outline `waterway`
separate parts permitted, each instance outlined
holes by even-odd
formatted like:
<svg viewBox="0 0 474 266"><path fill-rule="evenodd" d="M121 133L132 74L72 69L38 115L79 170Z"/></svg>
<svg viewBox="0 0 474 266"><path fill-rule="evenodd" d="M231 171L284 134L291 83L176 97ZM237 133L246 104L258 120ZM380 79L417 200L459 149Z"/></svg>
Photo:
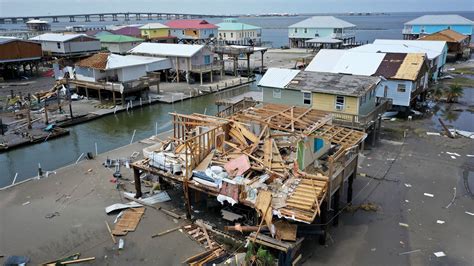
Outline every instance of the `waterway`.
<svg viewBox="0 0 474 266"><path fill-rule="evenodd" d="M98 153L108 151L130 143L134 130L136 130L134 141L149 137L155 133L155 128L158 123L158 133L171 129L172 125L168 112L186 113L204 113L213 115L218 111L214 102L219 97L231 97L249 90L257 90L256 85L252 85L223 92L219 94L211 94L172 104L157 104L149 106L107 116L82 124L70 127L70 135L42 143L9 151L0 155L0 187L11 184L16 173L18 173L17 182L37 175L39 163L44 171L50 171L75 162L82 153L90 152L95 153L95 143L97 143Z"/></svg>

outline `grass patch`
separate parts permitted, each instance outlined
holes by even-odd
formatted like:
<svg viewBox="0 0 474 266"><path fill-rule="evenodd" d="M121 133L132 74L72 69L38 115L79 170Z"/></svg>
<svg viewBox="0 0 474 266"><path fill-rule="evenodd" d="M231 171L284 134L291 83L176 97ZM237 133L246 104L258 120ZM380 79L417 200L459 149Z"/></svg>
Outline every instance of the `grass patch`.
<svg viewBox="0 0 474 266"><path fill-rule="evenodd" d="M456 77L453 79L448 79L443 81L444 84L448 85L453 84L457 84L463 87L474 87L474 80L469 78L463 77Z"/></svg>
<svg viewBox="0 0 474 266"><path fill-rule="evenodd" d="M474 75L474 68L470 67L465 67L463 68L457 68L454 70L449 72L453 73L458 74L463 74Z"/></svg>

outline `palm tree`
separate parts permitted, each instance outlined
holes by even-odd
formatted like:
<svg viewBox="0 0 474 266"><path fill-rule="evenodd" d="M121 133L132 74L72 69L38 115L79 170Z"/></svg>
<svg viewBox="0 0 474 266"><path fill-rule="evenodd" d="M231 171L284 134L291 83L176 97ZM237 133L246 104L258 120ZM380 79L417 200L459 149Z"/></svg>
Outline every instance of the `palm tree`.
<svg viewBox="0 0 474 266"><path fill-rule="evenodd" d="M452 103L457 102L458 98L462 96L463 94L463 88L458 84L456 83L449 86L448 90L445 91L446 97L447 97L447 101L448 103Z"/></svg>
<svg viewBox="0 0 474 266"><path fill-rule="evenodd" d="M433 96L435 101L440 101L440 100L443 96L444 95L444 91L442 87L441 86L437 86L433 89L432 94Z"/></svg>

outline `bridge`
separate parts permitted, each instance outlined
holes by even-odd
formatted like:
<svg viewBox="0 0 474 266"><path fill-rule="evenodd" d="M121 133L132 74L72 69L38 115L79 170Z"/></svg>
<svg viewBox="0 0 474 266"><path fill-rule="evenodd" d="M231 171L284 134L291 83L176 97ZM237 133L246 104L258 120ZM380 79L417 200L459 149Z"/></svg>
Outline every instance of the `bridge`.
<svg viewBox="0 0 474 266"><path fill-rule="evenodd" d="M114 13L96 13L84 14L62 15L31 16L0 17L0 24L10 24L25 23L32 19L41 19L51 21L54 23L58 23L60 19L64 20L65 19L71 22L81 21L85 22L100 21L117 21L122 20L127 21L136 20L134 21L149 20L162 20L185 19L217 18L229 17L230 16L216 15L192 14L170 13L142 12L118 12Z"/></svg>

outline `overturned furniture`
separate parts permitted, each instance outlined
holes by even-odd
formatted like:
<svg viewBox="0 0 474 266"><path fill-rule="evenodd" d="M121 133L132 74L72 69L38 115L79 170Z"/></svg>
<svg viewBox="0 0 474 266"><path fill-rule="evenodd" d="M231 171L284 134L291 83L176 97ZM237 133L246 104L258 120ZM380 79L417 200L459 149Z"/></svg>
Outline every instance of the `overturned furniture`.
<svg viewBox="0 0 474 266"><path fill-rule="evenodd" d="M348 180L348 202L352 196L352 180L356 174L359 145L367 135L363 132L333 125L331 114L308 108L272 104L248 108L226 117L217 117L200 114L187 115L172 113L173 135L155 149L146 151L145 159L133 163L136 193L137 198L142 196L140 177L142 173L157 175L164 181L182 184L189 218L191 214L189 191L198 191L215 197L220 202L232 205L239 204L255 209L262 219L257 232L266 225L273 237L279 239L279 227L275 225L273 220L284 220L301 224L313 224L318 217L325 236L328 213L331 207L337 214L340 192Z"/></svg>

